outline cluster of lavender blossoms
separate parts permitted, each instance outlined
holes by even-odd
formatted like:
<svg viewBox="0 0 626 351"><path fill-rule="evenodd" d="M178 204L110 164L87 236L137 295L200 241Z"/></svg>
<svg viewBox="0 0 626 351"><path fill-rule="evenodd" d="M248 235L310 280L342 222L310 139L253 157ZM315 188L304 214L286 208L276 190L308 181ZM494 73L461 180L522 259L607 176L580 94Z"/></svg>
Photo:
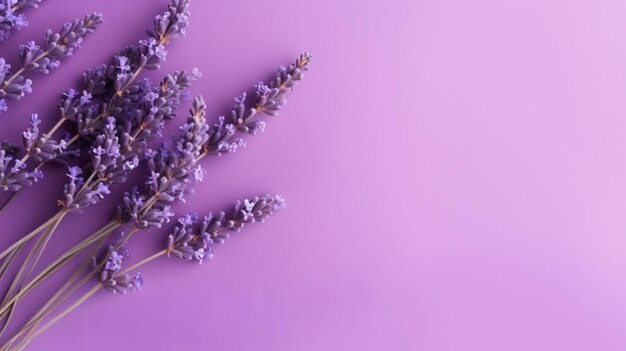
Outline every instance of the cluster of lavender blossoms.
<svg viewBox="0 0 626 351"><path fill-rule="evenodd" d="M153 86L146 80L125 96L131 103L125 106L133 108L123 108L118 111L119 118L107 117L103 127L88 146L90 162L82 167L71 167L68 175L69 181L64 188L64 199L58 203L72 212L78 212L91 205L96 203L110 192L109 187L125 183L129 173L139 165L140 160L146 157L148 143L160 136L166 122L172 120L178 112L181 98L185 95L193 80L200 75L195 69L191 74L183 70L166 76L160 84ZM88 177L83 177L88 171L92 175Z"/></svg>
<svg viewBox="0 0 626 351"><path fill-rule="evenodd" d="M286 203L281 196L271 196L267 195L262 197L256 197L251 200L237 201L232 211L227 212L210 213L199 222L196 213L188 213L178 219L177 224L169 235L167 241L167 254L186 260L197 260L200 264L205 260L212 258L213 254L212 244L223 244L229 235L226 231L239 231L247 224L258 222L262 223L275 212L286 207Z"/></svg>
<svg viewBox="0 0 626 351"><path fill-rule="evenodd" d="M7 39L14 30L20 30L28 26L28 22L22 11L29 8L36 8L40 4L42 0L0 0L0 43Z"/></svg>
<svg viewBox="0 0 626 351"><path fill-rule="evenodd" d="M42 172L37 169L27 170L26 164L20 159L16 157L19 151L19 146L4 141L0 146L0 191L16 191L25 186L29 186L43 177Z"/></svg>
<svg viewBox="0 0 626 351"><path fill-rule="evenodd" d="M4 166L5 172L0 168L0 192L7 191L16 192L42 178L40 163L54 161L65 162L69 159L80 157L80 151L86 149L93 150L89 147L99 135L106 131L107 119L113 116L116 120L116 128L125 157L124 162L135 162L133 157L142 157L144 145L160 133L164 122L173 118L177 113L180 98L184 97L191 81L201 75L195 68L191 73L183 71L168 76L161 82L159 87L154 87L149 79L144 79L137 83L135 79L141 70L146 69L152 70L160 68L167 55L166 44L184 35L189 22L189 0L173 0L163 14L155 17L153 27L148 32L148 37L119 51L113 58L112 62L86 71L82 77L83 90L68 89L59 100L60 122L70 121L75 132L74 137L67 135L62 138L53 139L51 133L33 132L32 123L39 124L38 118L31 122L31 128L24 134L25 142L33 147L26 147L27 154L23 159L32 158L40 164L29 166L20 159L17 152L0 154L3 158L0 167ZM123 181L125 177L116 177L114 181ZM132 150L128 150L128 144L133 144ZM0 72L3 65L0 58ZM0 111L4 104L0 101ZM30 88L30 80L26 85ZM81 26L75 24L72 28Z"/></svg>
<svg viewBox="0 0 626 351"><path fill-rule="evenodd" d="M48 30L45 36L43 46L36 45L33 41L19 46L19 56L21 68L11 75L11 67L4 59L0 58L0 111L4 113L7 109L6 99L18 100L32 92L32 81L23 75L27 72L36 72L47 74L58 68L62 59L72 55L74 49L78 48L85 37L93 32L102 21L102 15L94 12L83 19L78 19L63 25L61 31L55 32Z"/></svg>
<svg viewBox="0 0 626 351"><path fill-rule="evenodd" d="M128 290L135 291L139 290L143 287L144 281L143 277L140 272L133 276L120 272L122 265L124 259L130 256L129 250L115 250L115 246L111 245L108 250L105 263L100 269L99 280L102 286L113 293L117 293L126 294Z"/></svg>
<svg viewBox="0 0 626 351"><path fill-rule="evenodd" d="M64 97L60 103L64 117L74 122L77 133L84 139L92 139L99 134L104 119L108 116L116 116L127 115L137 109L136 105L144 100L156 105L163 104L155 92L147 96L143 94L152 90L150 80L145 79L138 83L133 83L142 69L153 70L159 69L168 54L164 45L184 35L189 21L189 0L174 0L168 6L168 10L155 18L153 28L148 31L148 37L119 51L113 58L113 63L102 65L92 70L87 70L83 75L83 83L84 89L80 95L72 90ZM182 77L178 71L173 77L174 81L162 82L166 89L169 84L187 85L177 81L187 79L191 76L185 72ZM82 100L86 95L90 99L86 104ZM199 73L195 71L190 75L197 77Z"/></svg>

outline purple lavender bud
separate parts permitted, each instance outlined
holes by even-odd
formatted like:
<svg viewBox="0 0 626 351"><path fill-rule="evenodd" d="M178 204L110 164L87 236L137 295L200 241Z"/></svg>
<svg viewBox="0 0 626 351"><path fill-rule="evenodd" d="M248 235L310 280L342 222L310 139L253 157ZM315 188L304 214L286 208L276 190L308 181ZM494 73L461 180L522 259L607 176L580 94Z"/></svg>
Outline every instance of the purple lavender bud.
<svg viewBox="0 0 626 351"><path fill-rule="evenodd" d="M246 223L263 222L275 212L285 207L285 200L279 196L272 197L268 195L263 197L256 197L251 200L238 201L233 211L228 215L224 212L210 213L197 225L195 215L186 214L178 220L177 224L167 237L167 254L186 260L195 260L201 263L205 260L212 258L213 253L212 244L223 244L229 235L223 231L240 231Z"/></svg>
<svg viewBox="0 0 626 351"><path fill-rule="evenodd" d="M148 32L149 36L157 41L164 42L174 39L181 35L184 36L187 27L189 23L189 19L190 15L189 10L189 0L172 0L168 6L168 10L162 15L156 17L154 21L154 28Z"/></svg>
<svg viewBox="0 0 626 351"><path fill-rule="evenodd" d="M67 174L69 181L64 186L64 199L57 201L58 204L70 212L82 212L83 209L100 201L106 195L111 193L107 185L99 181L85 183L85 180L82 175L84 173L80 167L75 166L69 168L69 172Z"/></svg>
<svg viewBox="0 0 626 351"><path fill-rule="evenodd" d="M28 25L25 15L20 12L28 8L36 8L42 0L2 0L0 3L0 43L8 38L13 30L20 30Z"/></svg>
<svg viewBox="0 0 626 351"><path fill-rule="evenodd" d="M100 282L105 288L113 293L118 293L125 294L129 291L140 291L144 284L144 279L140 272L133 277L127 274L118 274L122 267L123 260L126 256L115 250L114 246L110 246L105 258L104 263L100 270L99 279Z"/></svg>
<svg viewBox="0 0 626 351"><path fill-rule="evenodd" d="M14 11L23 10L23 9L32 8L37 8L42 1L43 0L9 0L8 3L12 3L12 4Z"/></svg>
<svg viewBox="0 0 626 351"><path fill-rule="evenodd" d="M48 135L41 135L38 125L42 122L41 121L36 113L31 115L30 127L23 134L23 142L26 150L31 157L38 161L47 161L52 160L62 153L65 148L65 143L51 140Z"/></svg>
<svg viewBox="0 0 626 351"><path fill-rule="evenodd" d="M138 291L142 289L144 285L144 278L142 274L141 273L137 273L134 278L131 279L130 285L130 289L133 291Z"/></svg>
<svg viewBox="0 0 626 351"><path fill-rule="evenodd" d="M37 169L31 170L27 170L26 164L16 157L16 153L4 147L0 151L0 191L16 191L24 187L29 186L41 179L43 176L41 172Z"/></svg>
<svg viewBox="0 0 626 351"><path fill-rule="evenodd" d="M116 272L120 270L122 262L123 256L118 253L119 252L113 251L112 251L109 256L105 264L104 269L108 270L112 272Z"/></svg>

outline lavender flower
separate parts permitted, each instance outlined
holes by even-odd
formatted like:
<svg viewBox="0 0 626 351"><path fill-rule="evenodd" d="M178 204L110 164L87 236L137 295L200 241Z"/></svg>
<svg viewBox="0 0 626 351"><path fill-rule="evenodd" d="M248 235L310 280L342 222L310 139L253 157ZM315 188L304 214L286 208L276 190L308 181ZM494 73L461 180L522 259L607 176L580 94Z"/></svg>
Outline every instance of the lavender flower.
<svg viewBox="0 0 626 351"><path fill-rule="evenodd" d="M190 13L189 12L189 0L173 0L168 6L168 10L163 15L155 17L153 30L149 31L148 33L151 38L159 42L166 42L174 39L181 35L184 36L189 22Z"/></svg>
<svg viewBox="0 0 626 351"><path fill-rule="evenodd" d="M92 183L85 183L85 179L83 177L83 170L79 167L75 166L69 168L67 175L69 182L64 185L64 199L57 201L59 205L68 211L73 212L80 212L86 207L95 204L106 195L111 193L108 186L103 183L97 183L96 187L91 187Z"/></svg>
<svg viewBox="0 0 626 351"><path fill-rule="evenodd" d="M106 260L103 266L100 270L99 278L100 282L105 288L113 293L118 293L125 294L129 291L138 291L143 287L144 281L143 277L140 272L133 276L126 274L119 274L124 259L128 257L128 256L115 250L114 246L110 246L108 251Z"/></svg>
<svg viewBox="0 0 626 351"><path fill-rule="evenodd" d="M101 68L96 71L93 78L89 77L88 80L94 79L97 82L102 79L100 75L105 74L108 80L112 82L117 94L120 95L128 87L129 83L135 76L135 72L145 68L151 70L160 68L161 63L166 60L167 52L165 48L165 44L179 37L184 35L189 22L189 0L172 0L168 6L168 10L162 15L156 16L153 28L148 31L148 38L140 41L138 45L129 46L121 51L114 59L113 67ZM96 87L99 84L87 84Z"/></svg>
<svg viewBox="0 0 626 351"><path fill-rule="evenodd" d="M195 213L189 213L180 218L177 224L169 235L167 242L167 254L186 260L195 260L201 263L205 260L213 258L213 244L223 244L230 235L224 231L239 231L247 224L251 224L255 222L263 222L274 213L287 205L281 196L268 196L256 197L251 200L246 199L243 203L239 201L235 204L234 209L228 213L224 212L210 213L198 223Z"/></svg>
<svg viewBox="0 0 626 351"><path fill-rule="evenodd" d="M42 178L42 173L38 169L28 170L26 164L21 160L16 157L20 147L7 143L2 143L0 146L0 191L16 191L25 186L29 186L36 182Z"/></svg>
<svg viewBox="0 0 626 351"><path fill-rule="evenodd" d="M41 135L38 127L41 122L37 114L32 114L29 128L23 134L23 140L25 148L28 154L38 161L47 161L52 160L62 153L65 148L66 144L63 140L59 142L50 139L48 135Z"/></svg>
<svg viewBox="0 0 626 351"><path fill-rule="evenodd" d="M0 59L0 79L3 83L0 86L0 100L2 107L0 110L6 110L6 98L18 100L32 92L32 81L24 77L23 73L32 71L47 74L52 70L56 69L60 64L60 60L73 54L74 49L78 48L85 37L94 31L98 24L102 23L102 15L94 13L86 16L83 20L77 20L65 24L60 32L54 33L49 29L46 34L43 47L38 46L33 41L19 47L19 56L22 67L11 76L7 78L11 67L2 59Z"/></svg>
<svg viewBox="0 0 626 351"><path fill-rule="evenodd" d="M13 30L20 30L28 25L25 15L19 12L25 9L38 7L42 0L0 0L0 42L6 40L10 35Z"/></svg>
<svg viewBox="0 0 626 351"><path fill-rule="evenodd" d="M297 82L303 78L303 72L308 71L312 56L305 52L293 63L287 67L281 66L273 80L267 85L261 82L256 85L255 101L250 109L246 105L247 95L244 93L235 99L236 103L228 117L220 117L218 123L210 130L210 140L205 149L207 153L220 155L227 153L235 152L246 144L242 138L235 138L236 131L250 135L255 135L266 130L266 122L254 119L257 115L262 113L275 117L286 102L285 95L294 89Z"/></svg>

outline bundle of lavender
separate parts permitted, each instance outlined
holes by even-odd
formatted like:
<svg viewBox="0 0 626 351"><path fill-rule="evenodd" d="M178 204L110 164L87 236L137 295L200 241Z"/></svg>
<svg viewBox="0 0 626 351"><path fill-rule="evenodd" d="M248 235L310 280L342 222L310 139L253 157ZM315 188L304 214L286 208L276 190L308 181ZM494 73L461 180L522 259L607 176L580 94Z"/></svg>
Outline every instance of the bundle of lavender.
<svg viewBox="0 0 626 351"><path fill-rule="evenodd" d="M214 244L221 244L228 236L227 231L240 231L246 224L263 221L286 204L280 196L264 196L238 202L232 212L210 213L201 220L193 213L181 216L165 241L163 249L125 270L121 270L122 261L128 256L127 244L135 232L162 228L175 214L172 206L191 192L194 184L203 180L206 172L199 163L205 156L218 156L233 153L246 145L242 136L257 134L265 130L265 121L258 119L263 114L275 116L286 102L285 97L303 77L309 66L312 56L306 52L288 67L281 67L269 84L258 83L252 100L245 93L235 99L235 105L228 115L219 117L217 123L209 124L205 117L206 106L201 95L194 98L187 121L180 126L177 134L154 151L148 147L156 136L160 136L165 124L174 119L192 81L201 76L195 69L190 73L179 71L165 77L156 86L146 79L138 79L142 69L157 69L166 56L165 45L170 41L184 35L189 22L189 0L171 0L166 13L156 17L147 39L122 50L115 55L112 63L83 73L83 89L68 89L59 102L60 117L53 128L44 134L39 131L39 118L34 114L23 139L26 152L19 160L14 145L2 145L0 164L0 190L15 194L41 177L42 167L52 161L61 161L68 165L67 182L63 188L64 197L56 201L61 209L49 219L0 253L0 281L11 276L10 283L0 305L0 317L3 323L0 335L4 333L19 302L26 296L67 264L84 257L72 276L3 346L0 350L23 350L32 339L51 326L102 288L118 294L143 287L143 276L139 273L129 274L144 264L164 255L202 262L212 257ZM125 186L130 172L147 165L150 173L141 186L131 187L118 202L111 221L78 243L40 270L36 269L46 247L58 226L68 214L80 214L109 194L112 186ZM76 296L77 291L93 279L95 286L64 310L57 311L61 303ZM68 127L73 132L62 138L54 138L54 133ZM24 259L18 260L23 250L29 247ZM9 268L19 261L17 273Z"/></svg>
<svg viewBox="0 0 626 351"><path fill-rule="evenodd" d="M42 0L0 0L0 42L6 40L14 30L20 30L29 25L23 12L25 10L29 8L37 8Z"/></svg>
<svg viewBox="0 0 626 351"><path fill-rule="evenodd" d="M137 167L147 145L177 113L180 98L198 74L195 70L191 75L183 71L166 76L160 84L154 85L147 79L134 83L143 69L157 69L166 56L165 44L183 34L189 19L188 1L173 1L164 14L156 17L153 28L148 31L148 38L133 46L126 47L113 57L113 63L83 73L83 91L79 94L73 89L68 90L62 97L59 104L60 118L49 132L41 134L38 127L40 121L36 115L32 116L30 128L24 133L25 156L19 161L22 166L17 172L7 173L4 180L20 189L32 183L22 181L41 176L41 167L47 162L62 159L70 164L70 181L65 187L65 192L71 192L76 201L66 198L58 201L63 209L37 229L19 240L0 254L0 259L4 259L0 272L0 281L5 277L15 259L31 240L41 234L28 253L2 300L3 305L18 293L35 268L54 230L66 214L80 212L110 193L109 187L125 182L128 174ZM51 137L66 122L71 123L75 131L74 136L56 140ZM3 316L5 320L1 335L10 321L14 305ZM76 179L84 170L93 174L85 181ZM26 161L32 158L38 164L31 170L26 167ZM92 160L82 165L84 158L78 158L82 152Z"/></svg>
<svg viewBox="0 0 626 351"><path fill-rule="evenodd" d="M187 123L180 127L180 135L164 144L158 152L147 151L151 173L142 190L134 188L126 194L116 207L114 219L61 256L34 278L12 299L0 309L3 314L33 289L55 273L59 269L86 250L94 254L117 229L126 229L119 239L107 249L107 253L93 265L93 269L86 273L82 272L91 260L86 259L66 283L5 345L6 351L17 339L23 338L16 350L22 349L32 339L79 305L99 289L103 287L115 292L140 289L143 285L143 277L139 274L132 276L127 273L146 263L166 254L189 260L202 261L212 256L211 244L222 243L228 236L223 230L240 230L245 224L264 220L273 212L285 206L281 197L262 197L237 203L232 214L219 213L206 215L195 234L189 229L194 222L193 216L186 216L178 221L185 227L175 228L168 238L165 248L125 271L119 272L121 261L126 256L124 247L133 234L139 231L159 228L174 215L171 207L174 202L182 200L191 190L192 185L203 178L205 172L197 163L207 155L220 155L233 152L245 144L241 138L235 137L237 132L253 135L265 129L265 123L255 119L261 113L275 116L285 102L284 95L291 90L302 77L302 72L307 70L311 56L304 54L288 68L282 67L270 85L258 84L255 103L250 107L245 106L245 94L238 98L229 118L220 117L219 123L209 126L204 115L205 106L201 97L195 98ZM97 277L99 281L90 292L82 296L69 308L61 312L38 329L39 324L78 289L93 277Z"/></svg>

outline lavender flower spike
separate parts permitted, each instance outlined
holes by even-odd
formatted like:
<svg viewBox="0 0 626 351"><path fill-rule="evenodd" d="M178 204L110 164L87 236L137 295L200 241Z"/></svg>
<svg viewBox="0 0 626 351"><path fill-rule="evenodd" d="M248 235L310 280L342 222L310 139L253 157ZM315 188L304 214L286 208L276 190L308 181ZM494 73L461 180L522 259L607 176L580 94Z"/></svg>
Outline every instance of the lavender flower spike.
<svg viewBox="0 0 626 351"><path fill-rule="evenodd" d="M192 213L187 214L180 218L177 224L168 237L167 246L167 254L190 261L195 260L201 263L205 260L212 258L213 252L212 244L223 244L230 235L223 231L239 231L247 224L251 224L255 222L263 222L275 212L287 206L282 196L268 196L256 197L250 200L238 201L231 212L208 213L198 224L196 215Z"/></svg>
<svg viewBox="0 0 626 351"><path fill-rule="evenodd" d="M276 116L286 102L285 95L293 90L298 82L303 79L303 73L309 70L312 55L306 52L288 67L281 66L272 81L266 86L262 81L256 85L256 93L251 108L247 108L246 93L234 99L236 103L228 117L220 117L219 122L209 131L210 139L205 148L205 153L220 155L233 152L246 145L243 139L234 137L236 131L244 134L255 135L265 130L266 125L264 121L255 119L260 114Z"/></svg>
<svg viewBox="0 0 626 351"><path fill-rule="evenodd" d="M25 9L38 7L42 0L0 0L0 43L9 37L13 30L20 30L28 25L25 15L19 12Z"/></svg>
<svg viewBox="0 0 626 351"><path fill-rule="evenodd" d="M19 56L22 67L9 77L11 67L2 59L0 59L0 81L4 82L0 86L0 112L6 111L6 98L17 100L32 92L32 81L23 75L27 72L38 72L43 74L47 74L59 67L61 58L62 59L72 55L74 50L79 47L85 37L93 32L97 26L102 22L102 15L96 13L85 16L83 20L78 19L72 22L66 23L59 32L54 33L49 29L46 34L43 47L38 46L32 41L19 47Z"/></svg>

